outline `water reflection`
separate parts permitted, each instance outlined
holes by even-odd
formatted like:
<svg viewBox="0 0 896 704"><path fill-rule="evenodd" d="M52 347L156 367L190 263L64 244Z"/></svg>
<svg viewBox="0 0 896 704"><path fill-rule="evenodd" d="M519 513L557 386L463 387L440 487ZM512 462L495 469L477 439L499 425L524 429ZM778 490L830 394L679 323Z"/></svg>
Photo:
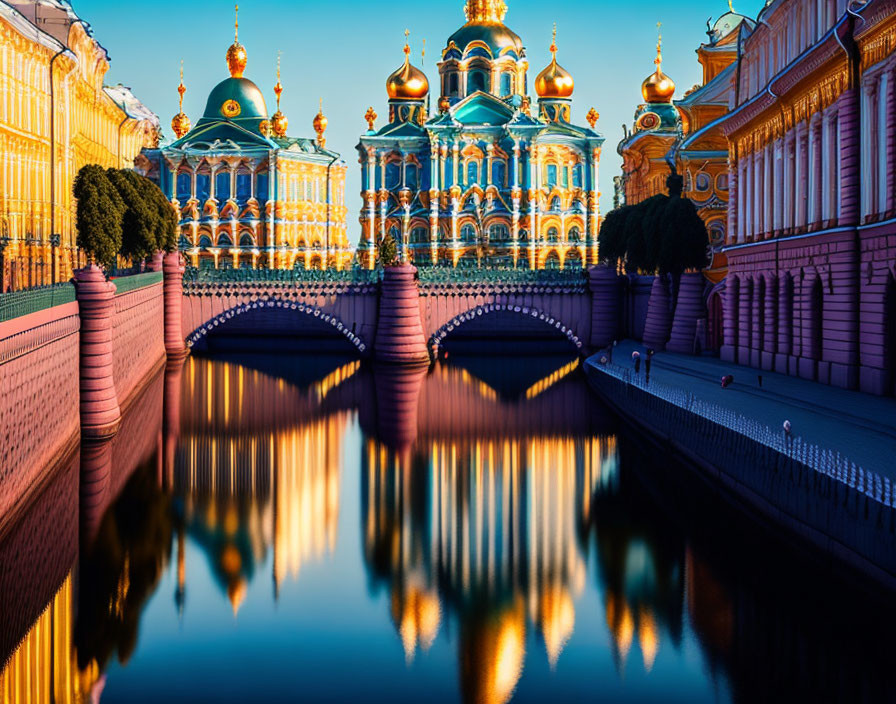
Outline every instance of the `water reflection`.
<svg viewBox="0 0 896 704"><path fill-rule="evenodd" d="M267 700L365 699L485 702L575 700L601 695L613 700L768 701L780 695L855 702L888 700L896 693L887 676L890 612L847 586L823 588L815 570L789 563L791 552L751 548L758 538L658 454L594 402L572 358L498 360L456 356L430 369L367 368L352 359L259 356L228 359L193 358L165 370L125 417L119 437L103 446L86 446L0 546L1 657L11 655L0 677L0 701L64 701L251 700L264 691Z"/></svg>

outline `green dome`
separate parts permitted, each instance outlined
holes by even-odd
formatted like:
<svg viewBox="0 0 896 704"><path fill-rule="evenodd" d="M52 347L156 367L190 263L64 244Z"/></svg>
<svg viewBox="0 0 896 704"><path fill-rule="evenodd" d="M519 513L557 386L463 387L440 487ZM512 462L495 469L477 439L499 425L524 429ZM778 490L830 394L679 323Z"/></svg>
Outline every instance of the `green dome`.
<svg viewBox="0 0 896 704"><path fill-rule="evenodd" d="M210 93L205 111L204 118L219 120L223 118L236 120L251 119L267 119L267 109L262 93L255 83L245 78L236 78L230 77L218 84ZM224 106L232 100L239 105L238 114L228 113Z"/></svg>
<svg viewBox="0 0 896 704"><path fill-rule="evenodd" d="M453 41L461 52L465 53L471 43L479 41L487 45L492 54L496 58L509 49L515 52L518 57L522 56L524 49L522 41L519 36L503 24L499 23L489 23L476 22L466 24L451 36L448 41L449 46Z"/></svg>

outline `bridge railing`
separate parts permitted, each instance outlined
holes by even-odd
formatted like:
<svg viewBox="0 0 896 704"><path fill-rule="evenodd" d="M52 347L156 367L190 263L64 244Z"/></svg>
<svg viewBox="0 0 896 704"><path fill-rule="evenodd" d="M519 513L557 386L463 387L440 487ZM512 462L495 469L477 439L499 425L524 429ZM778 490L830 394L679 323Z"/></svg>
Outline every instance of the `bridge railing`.
<svg viewBox="0 0 896 704"><path fill-rule="evenodd" d="M112 279L116 286L116 296L149 286L162 283L164 277L163 272L147 272Z"/></svg>
<svg viewBox="0 0 896 704"><path fill-rule="evenodd" d="M270 269L211 269L188 267L184 273L184 284L259 283L337 283L370 284L380 282L382 271L357 268L342 270L314 270L294 269L290 270Z"/></svg>
<svg viewBox="0 0 896 704"><path fill-rule="evenodd" d="M419 281L423 284L461 284L465 283L482 284L488 283L554 285L580 285L588 282L588 272L584 270L536 270L495 267L491 268L457 268L424 266L418 268Z"/></svg>
<svg viewBox="0 0 896 704"><path fill-rule="evenodd" d="M74 285L70 283L57 284L0 294L0 322L5 322L26 315L57 306L76 301L75 289Z"/></svg>

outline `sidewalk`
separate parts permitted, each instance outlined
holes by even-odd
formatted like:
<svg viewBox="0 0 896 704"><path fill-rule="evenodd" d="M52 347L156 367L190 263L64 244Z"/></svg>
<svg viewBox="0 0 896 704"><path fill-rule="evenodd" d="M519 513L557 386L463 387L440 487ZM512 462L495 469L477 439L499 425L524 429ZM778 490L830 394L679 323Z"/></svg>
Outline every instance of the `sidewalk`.
<svg viewBox="0 0 896 704"><path fill-rule="evenodd" d="M865 469L896 481L896 399L876 397L787 376L723 362L715 358L687 356L664 352L655 355L651 367L651 383L656 382L692 393L704 401L733 411L775 429L782 428L785 419L791 422L793 436L802 438L805 442L838 452ZM615 365L633 369L632 354L635 350L642 352L641 377L645 377L646 348L639 343L626 341L615 347L613 359ZM726 389L721 389L721 377L731 374L735 382ZM760 388L758 378L761 373L764 385ZM603 353L591 358L595 363Z"/></svg>

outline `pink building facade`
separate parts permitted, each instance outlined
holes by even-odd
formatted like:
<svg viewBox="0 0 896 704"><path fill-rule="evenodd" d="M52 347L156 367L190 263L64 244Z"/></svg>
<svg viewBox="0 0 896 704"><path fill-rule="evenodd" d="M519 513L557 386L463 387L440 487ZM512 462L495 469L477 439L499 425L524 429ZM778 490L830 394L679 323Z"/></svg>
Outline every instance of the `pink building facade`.
<svg viewBox="0 0 896 704"><path fill-rule="evenodd" d="M729 270L724 297L723 359L879 395L894 395L896 347L896 174L896 0L778 0L768 3L759 16L756 28L744 39L731 98L732 109L720 125L729 140L730 190L727 248Z"/></svg>

